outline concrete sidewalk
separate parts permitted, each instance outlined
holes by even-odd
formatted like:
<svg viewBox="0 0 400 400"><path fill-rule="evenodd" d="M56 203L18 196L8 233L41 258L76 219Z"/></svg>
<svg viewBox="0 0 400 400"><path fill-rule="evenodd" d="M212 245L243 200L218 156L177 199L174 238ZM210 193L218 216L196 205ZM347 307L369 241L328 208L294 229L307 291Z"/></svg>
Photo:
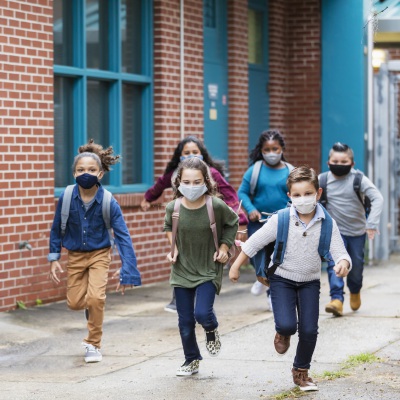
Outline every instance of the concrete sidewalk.
<svg viewBox="0 0 400 400"><path fill-rule="evenodd" d="M155 284L129 291L124 296L114 293L108 295L102 347L103 362L94 364L85 364L80 344L86 333L84 314L68 310L65 302L0 314L0 399L34 400L61 399L132 399L173 400L198 398L207 399L267 399L274 395L294 388L290 371L295 353L297 337L293 336L291 347L286 355L280 356L274 351L273 340L275 332L272 312L267 311L266 296L254 297L249 292L255 277L250 269L242 272L240 284L232 285L225 274L223 289L215 304L222 336L222 351L218 358L210 358L205 350L203 329L198 328L198 340L204 359L200 364L200 373L191 377L175 377L175 371L184 360L177 325L177 315L165 312L162 307L170 301L171 291L168 283ZM366 268L362 296L362 308L357 312L351 312L346 295L345 315L339 319L324 313L324 306L329 300L327 277L323 272L320 308L320 331L311 371L319 385L320 391L307 395L311 399L359 399L363 398L386 399L400 398L400 257L396 256L384 265ZM382 358L381 362L356 368L349 377L327 381L320 377L324 371L337 371L349 356L372 353Z"/></svg>

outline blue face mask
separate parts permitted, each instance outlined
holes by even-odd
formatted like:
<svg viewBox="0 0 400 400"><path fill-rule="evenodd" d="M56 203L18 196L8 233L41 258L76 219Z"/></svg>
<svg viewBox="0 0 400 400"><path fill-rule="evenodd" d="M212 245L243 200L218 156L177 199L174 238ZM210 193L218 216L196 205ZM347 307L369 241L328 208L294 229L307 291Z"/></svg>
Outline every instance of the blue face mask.
<svg viewBox="0 0 400 400"><path fill-rule="evenodd" d="M203 156L201 154L195 155L191 154L187 156L180 156L180 161L185 161L183 160L191 158L195 157L200 158L198 159L203 160Z"/></svg>
<svg viewBox="0 0 400 400"><path fill-rule="evenodd" d="M85 189L89 189L93 187L94 185L98 183L98 176L87 173L83 173L85 174L80 175L75 178L77 184L83 188Z"/></svg>

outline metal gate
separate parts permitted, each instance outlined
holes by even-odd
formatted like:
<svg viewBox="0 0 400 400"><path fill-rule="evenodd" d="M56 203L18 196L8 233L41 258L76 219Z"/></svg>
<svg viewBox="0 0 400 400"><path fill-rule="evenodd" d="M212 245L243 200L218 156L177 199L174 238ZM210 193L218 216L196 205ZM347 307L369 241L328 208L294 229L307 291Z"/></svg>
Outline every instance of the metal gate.
<svg viewBox="0 0 400 400"><path fill-rule="evenodd" d="M400 251L399 207L400 193L400 168L399 105L400 61L389 61L388 63L382 64L379 71L374 77L374 140L373 153L374 183L381 192L385 200L380 225L380 233L374 241L374 255L376 259L385 260L389 258L390 253Z"/></svg>

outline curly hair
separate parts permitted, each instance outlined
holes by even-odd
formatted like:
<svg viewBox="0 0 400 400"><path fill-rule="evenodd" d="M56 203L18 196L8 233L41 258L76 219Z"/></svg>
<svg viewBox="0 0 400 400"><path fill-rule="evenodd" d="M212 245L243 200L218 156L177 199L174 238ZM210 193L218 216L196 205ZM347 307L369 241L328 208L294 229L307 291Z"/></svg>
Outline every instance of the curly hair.
<svg viewBox="0 0 400 400"><path fill-rule="evenodd" d="M72 170L75 171L76 164L81 158L86 157L92 157L98 164L101 170L105 172L109 172L111 170L110 166L116 164L120 162L120 155L114 155L112 145L105 149L99 144L95 144L94 139L90 139L88 143L79 147L78 150L78 154L75 158L72 166Z"/></svg>
<svg viewBox="0 0 400 400"><path fill-rule="evenodd" d="M262 147L266 141L278 141L283 150L285 149L285 142L283 136L280 131L276 130L267 130L262 132L259 138L256 146L251 151L249 157L250 161L250 165L254 164L257 161L263 159L262 152ZM283 153L282 155L282 161L286 161Z"/></svg>
<svg viewBox="0 0 400 400"><path fill-rule="evenodd" d="M216 169L220 172L223 177L224 175L224 163L221 161L216 161L212 159L202 141L195 136L190 135L183 139L179 143L175 149L172 157L165 169L164 174L166 174L174 170L178 167L184 146L188 143L192 142L196 144L199 149L202 156L203 156L203 160L208 166Z"/></svg>
<svg viewBox="0 0 400 400"><path fill-rule="evenodd" d="M205 183L207 188L207 192L205 194L212 196L218 196L217 186L211 175L209 168L206 163L197 157L193 157L183 161L179 164L173 184L174 194L174 198L181 197L183 196L178 189L181 182L182 173L184 169L193 169L200 170L204 178Z"/></svg>
<svg viewBox="0 0 400 400"><path fill-rule="evenodd" d="M291 171L287 179L287 185L289 193L293 184L304 181L311 183L315 188L318 192L319 185L318 175L314 169L304 165L295 168Z"/></svg>

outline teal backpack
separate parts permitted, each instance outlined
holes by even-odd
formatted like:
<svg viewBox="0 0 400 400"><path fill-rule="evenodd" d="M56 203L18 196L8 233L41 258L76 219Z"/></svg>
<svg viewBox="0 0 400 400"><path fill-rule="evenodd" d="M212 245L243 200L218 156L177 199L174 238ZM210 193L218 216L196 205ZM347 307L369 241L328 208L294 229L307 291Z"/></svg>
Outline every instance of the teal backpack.
<svg viewBox="0 0 400 400"><path fill-rule="evenodd" d="M73 190L76 185L68 185L64 191L63 202L61 212L61 234L64 238L67 222L69 217L71 200L72 196ZM112 248L114 244L114 238L112 233L111 224L111 219L110 215L112 194L107 190L103 188L104 191L102 203L102 211L103 219L109 234L111 245Z"/></svg>

